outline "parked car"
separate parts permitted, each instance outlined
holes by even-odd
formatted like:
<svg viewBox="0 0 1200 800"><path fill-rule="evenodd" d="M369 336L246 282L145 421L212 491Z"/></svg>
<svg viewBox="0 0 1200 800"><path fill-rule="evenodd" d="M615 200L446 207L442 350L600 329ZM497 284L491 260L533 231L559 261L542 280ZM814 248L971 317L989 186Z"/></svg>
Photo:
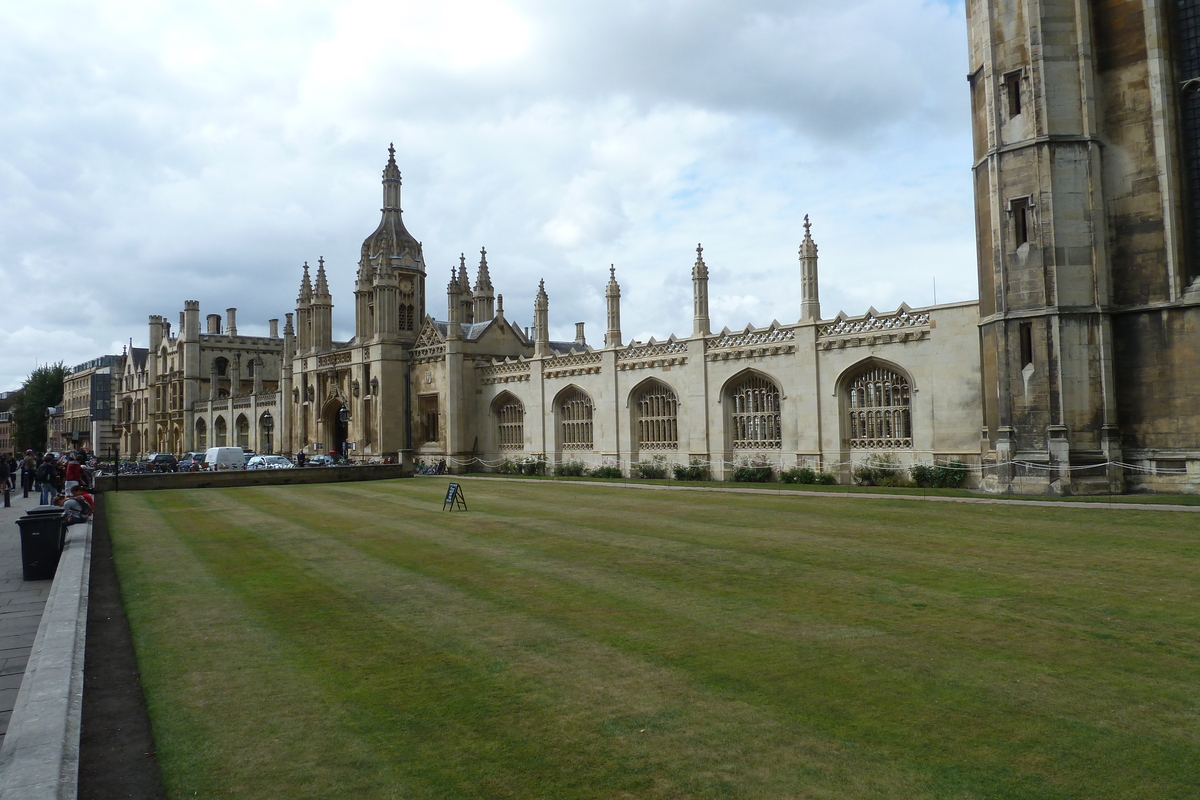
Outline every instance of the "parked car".
<svg viewBox="0 0 1200 800"><path fill-rule="evenodd" d="M205 454L201 469L208 471L240 470L245 469L245 461L242 448L238 447L214 447L207 450Z"/></svg>
<svg viewBox="0 0 1200 800"><path fill-rule="evenodd" d="M334 466L335 462L333 457L325 454L317 454L310 457L306 462L306 466L313 467L319 467Z"/></svg>
<svg viewBox="0 0 1200 800"><path fill-rule="evenodd" d="M204 457L204 452L188 452L183 455L179 462L178 467L178 472L187 472L198 471L201 467Z"/></svg>
<svg viewBox="0 0 1200 800"><path fill-rule="evenodd" d="M257 455L250 458L246 465L246 469L281 469L294 468L292 462L284 456L278 455Z"/></svg>
<svg viewBox="0 0 1200 800"><path fill-rule="evenodd" d="M151 453L142 463L142 467L143 471L152 472L176 472L178 469L178 460L172 453Z"/></svg>

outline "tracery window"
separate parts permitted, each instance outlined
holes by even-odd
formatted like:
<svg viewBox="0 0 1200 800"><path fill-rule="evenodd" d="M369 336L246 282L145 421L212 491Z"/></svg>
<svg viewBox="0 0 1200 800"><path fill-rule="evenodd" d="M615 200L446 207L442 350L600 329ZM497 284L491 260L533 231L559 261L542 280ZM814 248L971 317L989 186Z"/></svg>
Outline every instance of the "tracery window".
<svg viewBox="0 0 1200 800"><path fill-rule="evenodd" d="M414 322L414 316L415 310L413 304L401 303L398 308L399 316L398 324L399 330L405 331L409 331L413 330Z"/></svg>
<svg viewBox="0 0 1200 800"><path fill-rule="evenodd" d="M237 441L235 446L239 446L245 449L249 449L249 434L250 428L249 423L244 415L239 415L236 422L236 431Z"/></svg>
<svg viewBox="0 0 1200 800"><path fill-rule="evenodd" d="M731 390L730 417L734 449L780 449L782 444L780 416L780 390L773 382L763 377L751 374L744 379Z"/></svg>
<svg viewBox="0 0 1200 800"><path fill-rule="evenodd" d="M849 430L850 447L860 449L900 449L912 447L910 385L905 377L887 367L871 367L852 381L848 388Z"/></svg>
<svg viewBox="0 0 1200 800"><path fill-rule="evenodd" d="M562 396L559 405L559 417L561 450L593 450L593 422L594 410L591 398L581 390L573 389Z"/></svg>
<svg viewBox="0 0 1200 800"><path fill-rule="evenodd" d="M497 408L496 413L500 450L520 450L524 448L524 435L523 424L525 412L521 402L511 395L506 398L504 403Z"/></svg>
<svg viewBox="0 0 1200 800"><path fill-rule="evenodd" d="M203 451L207 450L207 425L204 418L196 419L195 427L194 446L196 451Z"/></svg>
<svg viewBox="0 0 1200 800"><path fill-rule="evenodd" d="M655 382L646 387L637 398L636 405L636 425L638 448L643 449L678 449L678 400L674 392L664 384Z"/></svg>
<svg viewBox="0 0 1200 800"><path fill-rule="evenodd" d="M224 417L218 417L214 426L214 446L222 447L227 445L227 425Z"/></svg>

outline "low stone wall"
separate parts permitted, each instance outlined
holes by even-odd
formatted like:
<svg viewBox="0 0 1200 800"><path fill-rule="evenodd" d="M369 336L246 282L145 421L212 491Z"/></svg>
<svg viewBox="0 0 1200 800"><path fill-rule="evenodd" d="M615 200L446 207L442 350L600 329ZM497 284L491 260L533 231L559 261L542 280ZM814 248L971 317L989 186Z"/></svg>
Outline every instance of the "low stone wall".
<svg viewBox="0 0 1200 800"><path fill-rule="evenodd" d="M155 473L97 477L96 491L179 489L245 486L290 485L380 480L413 477L412 465L396 464L330 467L311 467L287 469L236 470L216 472Z"/></svg>
<svg viewBox="0 0 1200 800"><path fill-rule="evenodd" d="M4 800L76 800L77 791L84 662L90 568L92 523L70 527L26 668L0 754L0 797Z"/></svg>

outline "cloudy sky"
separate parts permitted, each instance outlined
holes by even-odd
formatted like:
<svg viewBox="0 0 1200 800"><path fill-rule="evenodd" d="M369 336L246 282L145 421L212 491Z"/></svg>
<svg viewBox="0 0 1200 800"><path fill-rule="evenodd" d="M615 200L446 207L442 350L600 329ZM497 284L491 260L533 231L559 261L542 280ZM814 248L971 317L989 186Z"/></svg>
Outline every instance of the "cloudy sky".
<svg viewBox="0 0 1200 800"><path fill-rule="evenodd" d="M977 297L971 204L965 21L961 0L574 0L387 0L216 0L188 3L44 0L0 4L0 284L6 321L0 328L0 390L13 389L40 362L78 363L147 340L147 315L162 314L175 323L185 298L201 300L202 315L236 305L240 332L266 334L266 320L293 310L302 262L326 258L335 305L335 339L351 336L353 279L360 245L379 220L380 174L392 141L403 173L405 223L426 249L431 313L444 318L444 286L462 251L473 271L482 245L509 318L528 326L538 279L547 281L552 338L573 339L575 321L586 321L589 343L602 342L607 267L617 266L625 339L691 333L691 270L697 242L704 243L715 328L795 321L799 315L798 249L807 213L819 246L822 315L933 303L966 300Z"/></svg>

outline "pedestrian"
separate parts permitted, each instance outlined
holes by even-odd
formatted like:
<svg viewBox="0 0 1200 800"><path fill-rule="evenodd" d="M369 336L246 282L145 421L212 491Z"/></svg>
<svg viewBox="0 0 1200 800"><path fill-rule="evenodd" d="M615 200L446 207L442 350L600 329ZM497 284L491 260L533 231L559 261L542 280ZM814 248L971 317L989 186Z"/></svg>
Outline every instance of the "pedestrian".
<svg viewBox="0 0 1200 800"><path fill-rule="evenodd" d="M53 454L47 453L43 458L41 464L37 467L36 478L40 491L40 505L48 505L57 494L58 472Z"/></svg>
<svg viewBox="0 0 1200 800"><path fill-rule="evenodd" d="M29 494L33 487L37 468L37 462L32 449L26 449L21 467L21 474L23 493L23 498L28 498Z"/></svg>
<svg viewBox="0 0 1200 800"><path fill-rule="evenodd" d="M297 467L304 467L306 462L305 455L302 449L301 451L297 451L296 458Z"/></svg>
<svg viewBox="0 0 1200 800"><path fill-rule="evenodd" d="M77 453L73 453L66 463L63 478L63 493L68 496L71 495L73 487L81 485L83 480L81 465L79 461L79 457Z"/></svg>
<svg viewBox="0 0 1200 800"><path fill-rule="evenodd" d="M19 466L12 453L9 453L7 457L8 467L9 473L8 486L10 490L15 490Z"/></svg>
<svg viewBox="0 0 1200 800"><path fill-rule="evenodd" d="M51 504L64 508L64 521L66 526L86 522L90 515L90 509L81 498L75 495L68 497L62 494L58 494L52 499Z"/></svg>
<svg viewBox="0 0 1200 800"><path fill-rule="evenodd" d="M1 485L6 493L10 488L10 484L9 481L11 476L8 457L0 456L0 487Z"/></svg>

